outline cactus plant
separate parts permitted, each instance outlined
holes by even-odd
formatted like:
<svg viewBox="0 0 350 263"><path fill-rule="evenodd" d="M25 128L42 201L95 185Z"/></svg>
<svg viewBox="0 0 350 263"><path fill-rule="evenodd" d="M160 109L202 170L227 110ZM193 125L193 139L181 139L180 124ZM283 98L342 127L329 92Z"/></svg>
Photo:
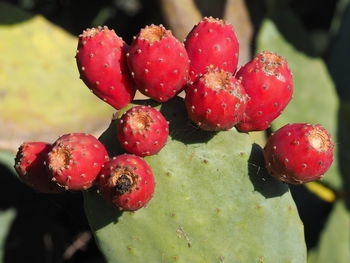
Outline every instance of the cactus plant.
<svg viewBox="0 0 350 263"><path fill-rule="evenodd" d="M121 213L108 204L94 191L84 192L85 208L88 219L100 247L109 262L277 262L306 262L306 251L303 234L303 228L287 185L274 180L266 175L261 148L252 142L248 134L238 132L234 129L217 133L200 130L188 120L183 100L178 97L157 107L170 123L170 131L168 143L157 155L144 157L153 170L157 186L153 199L147 207L133 213L127 212ZM123 149L115 143L115 127L117 120L113 120L108 130L99 139L108 146L111 157L122 153ZM150 105L150 101L141 103Z"/></svg>

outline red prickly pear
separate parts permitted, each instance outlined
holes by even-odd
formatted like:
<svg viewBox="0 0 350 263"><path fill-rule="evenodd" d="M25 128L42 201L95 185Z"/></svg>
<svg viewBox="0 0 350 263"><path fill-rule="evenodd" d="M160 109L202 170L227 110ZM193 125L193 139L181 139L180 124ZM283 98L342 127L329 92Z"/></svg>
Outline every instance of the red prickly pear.
<svg viewBox="0 0 350 263"><path fill-rule="evenodd" d="M185 41L185 45L190 61L190 75L191 81L194 81L198 74L204 74L208 68L213 69L218 68L234 74L236 70L238 62L239 44L232 25L228 24L224 21L210 17L206 17L198 23L187 36Z"/></svg>
<svg viewBox="0 0 350 263"><path fill-rule="evenodd" d="M51 144L44 142L25 142L20 146L15 159L15 169L20 180L31 187L35 190L42 193L59 193L64 191L64 189L51 181L51 178L46 168L45 163L48 153L51 149Z"/></svg>
<svg viewBox="0 0 350 263"><path fill-rule="evenodd" d="M169 30L167 30L162 26L151 25L141 29L140 33L135 37L130 47L127 59L131 74L138 89L145 95L159 102L164 102L172 98L185 88L188 78L189 63L187 53L182 43L175 38Z"/></svg>
<svg viewBox="0 0 350 263"><path fill-rule="evenodd" d="M126 62L126 53L129 47L121 38L117 36L114 30L110 30L106 27L99 27L97 28L87 29L80 35L76 57L77 64L81 77L84 82L95 95L117 109L121 109L131 102L134 97L136 90L133 86Z"/></svg>
<svg viewBox="0 0 350 263"><path fill-rule="evenodd" d="M267 169L272 176L278 179L291 184L299 184L320 179L329 168L331 166L333 159L333 151L334 145L328 132L321 125L313 125L300 123L285 125L270 136L264 150L264 155Z"/></svg>
<svg viewBox="0 0 350 263"><path fill-rule="evenodd" d="M101 194L106 200L110 202L119 209L123 211L135 211L146 205L152 197L155 189L155 182L151 168L143 159L137 156L128 154L122 154L114 158L105 164L100 173L100 177L99 182Z"/></svg>
<svg viewBox="0 0 350 263"><path fill-rule="evenodd" d="M92 186L100 171L103 164L109 160L107 152L103 144L92 135L81 133L73 133L64 135L57 139L48 155L47 165L53 181L67 189L74 190L85 190Z"/></svg>
<svg viewBox="0 0 350 263"><path fill-rule="evenodd" d="M241 131L247 132L250 131L258 131L267 129L272 121L278 117L292 98L293 90L293 85L292 74L289 68L286 60L277 54L265 51L258 54L238 71L236 75L236 79L241 79L243 87L244 87L250 99L249 98L242 122L235 126Z"/></svg>
<svg viewBox="0 0 350 263"><path fill-rule="evenodd" d="M247 96L242 86L238 80L234 78L231 73L223 71L213 70L215 71L210 71L200 77L186 89L185 103L189 118L204 130L213 131L228 130L241 121L246 106Z"/></svg>
<svg viewBox="0 0 350 263"><path fill-rule="evenodd" d="M119 121L118 127L117 138L124 149L131 153L141 156L153 155L159 152L164 146L166 144L169 132L168 123L162 114L157 110L151 107L145 106L135 106L123 114L123 115Z"/></svg>

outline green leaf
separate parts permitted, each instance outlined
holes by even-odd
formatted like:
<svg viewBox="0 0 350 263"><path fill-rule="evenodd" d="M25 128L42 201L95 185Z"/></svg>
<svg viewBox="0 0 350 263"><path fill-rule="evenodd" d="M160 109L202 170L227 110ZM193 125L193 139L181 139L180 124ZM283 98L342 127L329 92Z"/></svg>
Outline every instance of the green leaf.
<svg viewBox="0 0 350 263"><path fill-rule="evenodd" d="M14 167L14 158L15 158L14 154L10 153L11 152L0 151L0 164L4 165L10 170L14 172L15 172Z"/></svg>
<svg viewBox="0 0 350 263"><path fill-rule="evenodd" d="M0 257L0 262L4 262L4 253L5 243L8 233L11 228L11 225L16 216L16 210L12 208L11 208L4 211L0 211Z"/></svg>
<svg viewBox="0 0 350 263"><path fill-rule="evenodd" d="M166 146L156 155L145 158L153 170L156 180L156 188L155 195L147 207L133 213L127 212L121 213L104 201L99 195L92 191L84 193L86 214L99 246L109 262L127 263L150 262L219 262L237 262L302 263L306 262L306 251L302 224L287 185L274 180L266 174L261 148L256 144L252 144L249 135L234 130L215 133L201 131L189 122L182 100L178 98L161 105L161 111L170 123L170 137ZM115 155L123 152L116 143L115 132L116 122L112 122L111 126L101 139Z"/></svg>
<svg viewBox="0 0 350 263"><path fill-rule="evenodd" d="M334 206L326 225L321 235L319 243L318 248L312 251L309 257L311 262L324 263L348 263L350 258L350 213L348 209L343 201L338 201Z"/></svg>
<svg viewBox="0 0 350 263"><path fill-rule="evenodd" d="M349 33L350 23L350 4L348 4L345 9L343 14L341 26L333 46L329 66L329 70L334 80L341 104L338 113L338 130L337 147L339 156L340 170L342 174L344 184L343 189L348 192L350 191L350 179L349 175L350 171L350 157L349 153L350 143L350 93L349 88L350 76L348 70L348 64L350 60L350 52L349 48L350 44L350 37Z"/></svg>
<svg viewBox="0 0 350 263"><path fill-rule="evenodd" d="M326 128L332 136L334 142L337 142L337 118L339 102L333 82L322 59L310 57L298 51L292 45L288 43L280 33L274 23L270 20L266 19L263 23L257 39L257 51L267 50L277 53L286 58L294 77L294 97L283 113L272 124L272 128L275 130L288 123L303 123L320 124ZM323 182L330 185L336 189L340 189L342 185L342 180L339 172L337 148L334 161L330 169L324 177Z"/></svg>
<svg viewBox="0 0 350 263"><path fill-rule="evenodd" d="M77 38L70 35L41 16L37 15L26 19L22 23L10 24L0 24L0 35L5 41L0 41L1 62L0 67L0 149L15 151L23 141L53 141L60 135L71 132L83 132L99 134L105 128L104 124L111 116L114 110L109 106L90 93L81 80L80 80L74 57L77 44ZM0 17L14 13L23 13L4 3L0 3Z"/></svg>

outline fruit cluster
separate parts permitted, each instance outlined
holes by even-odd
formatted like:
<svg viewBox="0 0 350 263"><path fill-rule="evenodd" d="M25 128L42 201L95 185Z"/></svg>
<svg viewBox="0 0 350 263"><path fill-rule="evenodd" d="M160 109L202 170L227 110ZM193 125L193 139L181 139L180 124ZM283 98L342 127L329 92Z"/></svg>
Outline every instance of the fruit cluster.
<svg viewBox="0 0 350 263"><path fill-rule="evenodd" d="M79 37L76 59L81 78L89 89L98 97L118 110L123 108L133 100L136 90L160 103L166 102L185 90L184 103L190 120L203 130L210 132L224 131L236 127L240 132L261 131L267 129L272 121L280 115L292 98L293 90L292 74L285 59L274 53L265 51L260 53L237 71L239 44L232 26L224 21L210 17L202 20L193 28L183 43L176 39L171 32L162 26L151 25L142 29L129 46L113 31L105 27L87 29ZM146 205L154 193L155 181L151 168L142 157L157 154L166 144L169 132L168 122L158 110L148 106L135 106L128 110L118 119L116 140L128 153L110 158L104 145L91 135L79 133L63 135L52 144L41 142L24 143L17 152L15 168L20 178L39 192L56 193L65 190L85 190L97 183L103 197L121 210L134 211ZM264 153L267 169L272 176L285 182L296 184L318 179L325 173L332 163L333 153L333 144L327 131L319 125L299 124L290 124L275 132L268 140Z"/></svg>

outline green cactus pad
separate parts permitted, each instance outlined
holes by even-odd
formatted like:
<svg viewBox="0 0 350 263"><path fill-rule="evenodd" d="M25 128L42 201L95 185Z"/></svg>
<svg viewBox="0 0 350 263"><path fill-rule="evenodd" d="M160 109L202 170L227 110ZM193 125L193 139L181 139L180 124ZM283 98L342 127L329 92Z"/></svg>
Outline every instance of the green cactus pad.
<svg viewBox="0 0 350 263"><path fill-rule="evenodd" d="M213 133L201 131L188 121L182 99L176 98L158 107L170 123L170 137L166 146L156 155L145 158L153 170L156 180L156 192L148 206L133 213L127 212L122 213L111 207L94 190L84 193L86 214L99 246L109 262L128 263L160 262L207 263L220 262L233 263L264 263L302 263L306 262L306 251L302 224L287 185L276 181L268 176L265 172L261 147L253 143L247 133L240 133L235 130ZM113 155L124 152L116 144L115 133L115 120L101 138Z"/></svg>
<svg viewBox="0 0 350 263"><path fill-rule="evenodd" d="M350 242L349 238L350 234L350 216L349 207L341 200L335 203L332 211L328 218L328 220L320 236L318 247L313 249L308 257L309 263L348 263L350 258Z"/></svg>
<svg viewBox="0 0 350 263"><path fill-rule="evenodd" d="M23 141L54 141L58 136L68 132L83 132L99 134L105 126L106 120L110 118L114 109L100 100L87 90L84 84L79 78L79 74L74 57L78 41L76 37L70 35L41 16L30 16L5 3L0 3L0 19L3 23L0 27L1 40L0 45L1 60L0 67L0 148L14 152ZM15 18L21 23L15 23Z"/></svg>

